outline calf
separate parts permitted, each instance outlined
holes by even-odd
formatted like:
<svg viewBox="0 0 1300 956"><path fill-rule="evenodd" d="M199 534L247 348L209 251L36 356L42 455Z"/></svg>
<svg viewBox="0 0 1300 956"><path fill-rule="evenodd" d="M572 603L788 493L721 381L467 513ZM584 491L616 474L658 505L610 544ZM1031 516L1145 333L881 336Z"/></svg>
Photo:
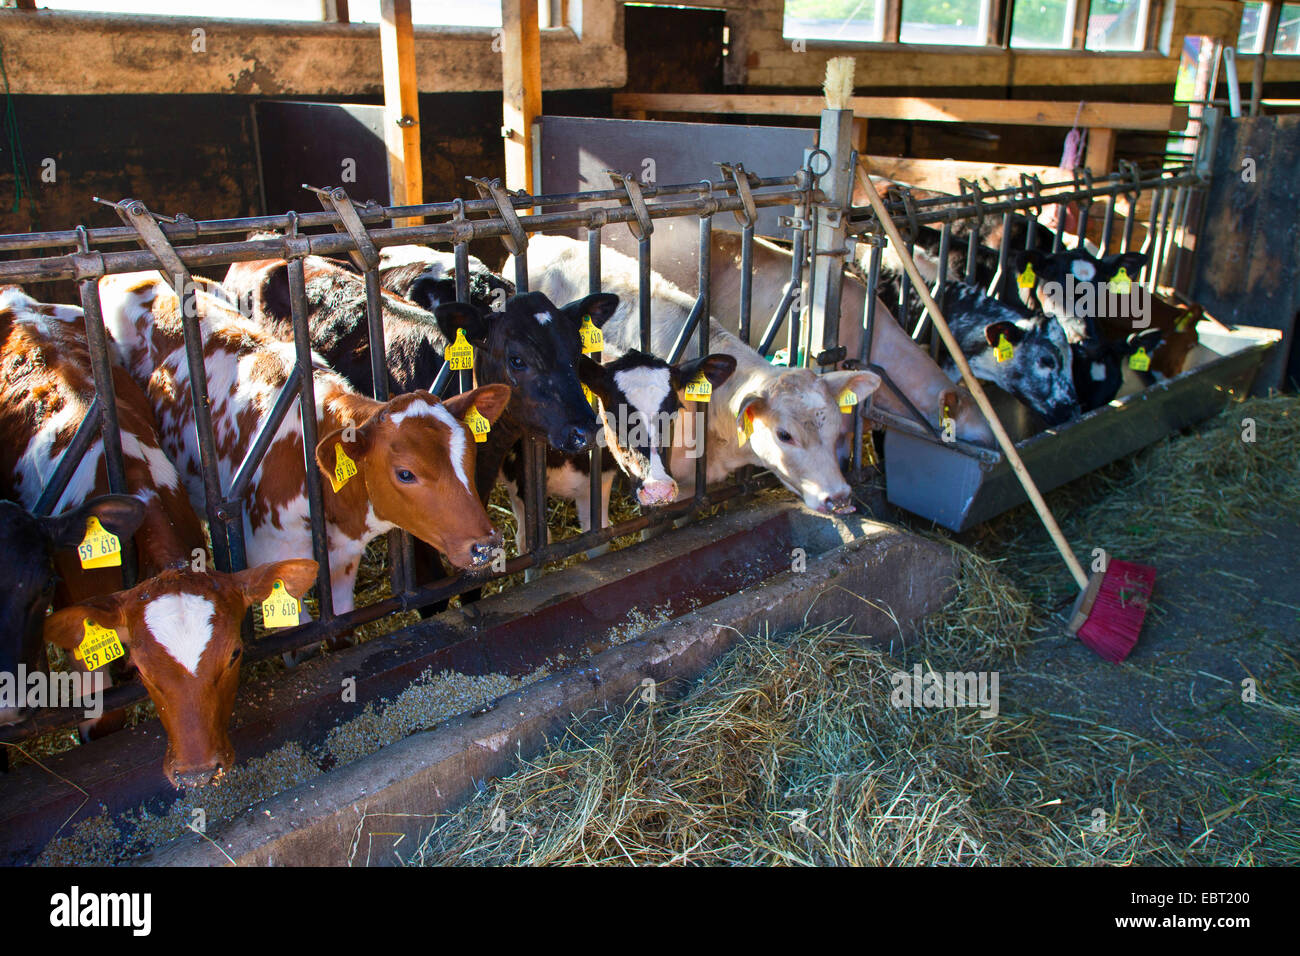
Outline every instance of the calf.
<svg viewBox="0 0 1300 956"><path fill-rule="evenodd" d="M1112 344L1127 343L1135 331L1158 330L1161 334L1159 340L1146 349L1150 357L1149 371L1156 378L1172 377L1184 371L1188 356L1199 342L1197 326L1203 315L1199 306L1180 306L1151 295L1138 282L1139 273L1148 263L1147 253L1135 252L1116 254L1098 258L1081 251L1064 251L1053 254L1027 252L1016 254L1017 271L1026 277L1023 295L1060 320L1072 342L1081 342L1093 334ZM1025 266L1032 267L1032 278L1025 273ZM1127 281L1118 274L1122 268Z"/></svg>
<svg viewBox="0 0 1300 956"><path fill-rule="evenodd" d="M457 301L455 257L453 253L439 252L425 246L399 246L382 249L379 270L381 283L384 288L431 312L439 305ZM469 257L468 300L482 315L502 311L506 301L516 292L514 284L492 272L477 258Z"/></svg>
<svg viewBox="0 0 1300 956"><path fill-rule="evenodd" d="M776 368L717 323L711 325L710 352L732 356L737 370L713 392L709 417L707 481L718 481L747 464L768 468L811 509L825 513L851 513L850 489L841 472L835 450L841 431L840 398L849 390L860 403L873 393L881 380L870 371L834 372L819 376L809 370ZM553 297L566 298L587 286L587 245L561 237L535 237L527 250L530 282ZM631 303L638 301L636 261L611 250L603 251L601 287L616 291L623 302L604 328L606 348L620 354L640 345L640 326ZM652 274L652 352L662 356L670 351L694 304L694 299L658 274ZM684 495L693 493L695 468L683 444L673 443L669 467ZM687 350L699 354L694 336Z"/></svg>
<svg viewBox="0 0 1300 956"><path fill-rule="evenodd" d="M84 538L88 519L93 516L110 532L123 538L132 535L144 519L144 504L134 496L108 495L92 499L73 509L53 517L35 517L20 505L8 500L0 500L0 552L8 557L0 566L0 673L16 675L21 664L31 673L45 667L43 625L55 589L56 579L55 556L61 552L75 550ZM0 726L15 723L26 717L26 708L18 706L0 708Z"/></svg>
<svg viewBox="0 0 1300 956"><path fill-rule="evenodd" d="M83 320L79 307L40 304L15 288L0 292L0 488L26 508L33 508L96 396ZM184 566L206 551L202 528L171 460L161 447L150 404L136 382L121 369L113 369L113 379L127 490L145 505L143 518L134 536L141 577L150 577L166 569ZM117 590L122 584L119 568L83 569L75 553L64 552L55 557L60 579L55 604L61 605ZM102 439L94 439L52 510L57 515L109 491Z"/></svg>
<svg viewBox="0 0 1300 956"><path fill-rule="evenodd" d="M1034 315L1018 304L1005 304L980 287L950 277L938 297L943 314L977 378L994 384L1027 405L1050 426L1061 425L1078 414L1079 408L1072 369L1072 353L1062 326L1052 318ZM902 275L889 261L881 273L879 288L888 301L897 301ZM960 380L954 361L944 348L940 364L954 381ZM918 254L917 263L923 277L932 282L935 263ZM908 325L918 321L925 308L915 296L913 314L905 318ZM997 347L1004 337L1011 350L999 361Z"/></svg>
<svg viewBox="0 0 1300 956"><path fill-rule="evenodd" d="M486 385L442 403L424 390L401 395L384 404L361 395L315 357L314 378L319 443L311 451L320 470L332 481L322 490L335 610L351 611L356 574L367 541L394 528L403 528L443 553L458 569L483 570L500 540L471 486L477 447L463 419L473 410L495 423L511 397L508 386ZM162 439L182 470L194 501L204 500L177 297L155 272L101 279L101 295L106 323L125 365L134 370L146 369L148 392L162 426ZM217 459L223 487L227 485L295 367L295 348L248 321L223 300L199 290L193 299L202 330ZM296 401L255 472L245 497L244 534L249 564L311 555L311 534L306 496L303 438Z"/></svg>
<svg viewBox="0 0 1300 956"><path fill-rule="evenodd" d="M602 423L602 473L601 526L608 524L609 497L616 470L621 469L631 480L638 503L644 508L664 504L677 499L679 489L668 470L669 434L673 419L684 407L679 394L701 374L713 388L720 385L734 372L736 361L731 355L717 354L672 365L661 359L634 349L603 365L583 356L581 378L597 399ZM582 531L592 528L590 504L590 457L564 455L551 449L547 459L547 493L574 501ZM518 549L523 552L523 502L525 488L521 457L517 448L506 460L503 472L515 511ZM678 429L676 441L684 441L685 425Z"/></svg>
<svg viewBox="0 0 1300 956"><path fill-rule="evenodd" d="M211 781L233 763L234 755L228 732L242 657L241 624L247 610L270 596L277 579L288 593L300 598L314 583L318 565L312 560L285 560L261 565L233 574L179 570L167 571L126 591L92 598L54 613L45 621L44 638L70 652L86 638L90 625L114 630L137 668L154 704L168 738L162 771L176 788L199 787Z"/></svg>

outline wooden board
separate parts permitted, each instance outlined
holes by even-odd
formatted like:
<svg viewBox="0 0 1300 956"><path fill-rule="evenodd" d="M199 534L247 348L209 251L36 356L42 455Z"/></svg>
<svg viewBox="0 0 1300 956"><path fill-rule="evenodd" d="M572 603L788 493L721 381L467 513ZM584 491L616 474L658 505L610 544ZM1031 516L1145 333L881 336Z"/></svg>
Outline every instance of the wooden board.
<svg viewBox="0 0 1300 956"><path fill-rule="evenodd" d="M537 0L502 0L503 33L502 42L503 135L505 143L506 187L534 192L534 121L541 112L540 38L538 26Z"/></svg>
<svg viewBox="0 0 1300 956"><path fill-rule="evenodd" d="M420 147L419 113L410 0L381 0L380 42L384 80L385 138L388 148L391 201L395 204L410 205L423 203L423 186ZM420 219L396 221L396 225L419 225Z"/></svg>
<svg viewBox="0 0 1300 956"><path fill-rule="evenodd" d="M1069 127L1075 125L1119 129L1166 131L1186 127L1188 109L1170 105L1107 103L1085 103L1081 109L1077 102L911 97L853 97L852 108L858 117L901 120ZM636 111L745 114L750 115L819 115L825 104L821 96L813 95L671 94L614 94L613 105L615 112Z"/></svg>

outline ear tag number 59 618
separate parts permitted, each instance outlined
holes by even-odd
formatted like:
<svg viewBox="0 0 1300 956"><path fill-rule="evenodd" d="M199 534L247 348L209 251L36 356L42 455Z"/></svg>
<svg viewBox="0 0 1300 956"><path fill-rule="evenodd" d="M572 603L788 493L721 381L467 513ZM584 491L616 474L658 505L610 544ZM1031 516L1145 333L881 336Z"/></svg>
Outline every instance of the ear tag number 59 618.
<svg viewBox="0 0 1300 956"><path fill-rule="evenodd" d="M282 579L276 579L270 596L262 602L263 621L267 628L279 628L295 626L300 622L300 601L287 590Z"/></svg>

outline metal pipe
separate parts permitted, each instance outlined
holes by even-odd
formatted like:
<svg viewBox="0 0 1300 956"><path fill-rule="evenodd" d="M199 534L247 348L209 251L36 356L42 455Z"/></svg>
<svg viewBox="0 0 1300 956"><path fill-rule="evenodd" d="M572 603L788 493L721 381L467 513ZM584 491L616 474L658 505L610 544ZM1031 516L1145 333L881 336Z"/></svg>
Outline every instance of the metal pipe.
<svg viewBox="0 0 1300 956"><path fill-rule="evenodd" d="M31 510L35 516L48 516L59 500L86 453L99 435L103 422L102 404L97 394L88 408L71 441L62 454L54 471Z"/></svg>
<svg viewBox="0 0 1300 956"><path fill-rule="evenodd" d="M700 309L700 317L698 321L698 345L700 358L710 353L710 300L711 236L712 220L710 216L702 216L699 221L698 254L698 302ZM695 463L695 500L703 505L705 499L707 475L707 445L710 402L696 403L697 422L703 426L697 431L696 437L700 454Z"/></svg>

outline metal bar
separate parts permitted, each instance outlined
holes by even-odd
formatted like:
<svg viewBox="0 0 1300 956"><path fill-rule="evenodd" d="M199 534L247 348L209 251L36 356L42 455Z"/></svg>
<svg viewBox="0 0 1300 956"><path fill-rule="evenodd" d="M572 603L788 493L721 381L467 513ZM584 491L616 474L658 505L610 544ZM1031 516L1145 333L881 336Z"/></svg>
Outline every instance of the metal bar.
<svg viewBox="0 0 1300 956"><path fill-rule="evenodd" d="M228 498L242 501L249 489L254 474L292 405L299 396L302 370L296 365L289 377L281 388L269 412L231 481ZM316 466L313 455L312 467Z"/></svg>
<svg viewBox="0 0 1300 956"><path fill-rule="evenodd" d="M700 314L698 322L698 347L701 358L710 352L710 296L711 240L712 216L702 216L699 220L698 261L698 302ZM707 475L707 457L708 419L711 402L695 403L696 421L700 426L696 434L700 454L695 463L695 499L702 504L705 498Z"/></svg>
<svg viewBox="0 0 1300 956"><path fill-rule="evenodd" d="M1004 299L1002 286L1007 273L1007 262L1010 251L1012 212L1003 212L1002 227L1002 235L999 250L998 261L994 277L991 281L987 291L989 295L994 296L1000 300Z"/></svg>
<svg viewBox="0 0 1300 956"><path fill-rule="evenodd" d="M288 275L294 340L299 377L300 407L306 486L312 538L313 555L318 564L317 589L320 618L328 622L334 616L328 541L324 521L322 477L316 465L315 453L318 442L318 430L309 324L309 313L306 295L303 257L295 256L288 259Z"/></svg>
<svg viewBox="0 0 1300 956"><path fill-rule="evenodd" d="M603 516L603 478L602 473L604 452L600 444L596 443L589 453L589 472L588 505L591 518L591 527L597 529L604 527ZM602 279L601 256L601 229L597 227L587 231L588 248L588 294L595 294L601 291ZM603 421L598 421L598 427L603 428Z"/></svg>
<svg viewBox="0 0 1300 956"><path fill-rule="evenodd" d="M1112 194L1106 206L1100 246L1100 253L1103 258L1109 254L1118 198L1117 194Z"/></svg>
<svg viewBox="0 0 1300 956"><path fill-rule="evenodd" d="M741 341L748 344L752 310L753 264L754 225L750 224L742 227L741 254L741 275L739 313L739 336Z"/></svg>
<svg viewBox="0 0 1300 956"><path fill-rule="evenodd" d="M60 498L87 451L99 435L103 422L102 404L97 394L88 408L71 441L60 457L54 471L31 510L35 516L48 516Z"/></svg>

